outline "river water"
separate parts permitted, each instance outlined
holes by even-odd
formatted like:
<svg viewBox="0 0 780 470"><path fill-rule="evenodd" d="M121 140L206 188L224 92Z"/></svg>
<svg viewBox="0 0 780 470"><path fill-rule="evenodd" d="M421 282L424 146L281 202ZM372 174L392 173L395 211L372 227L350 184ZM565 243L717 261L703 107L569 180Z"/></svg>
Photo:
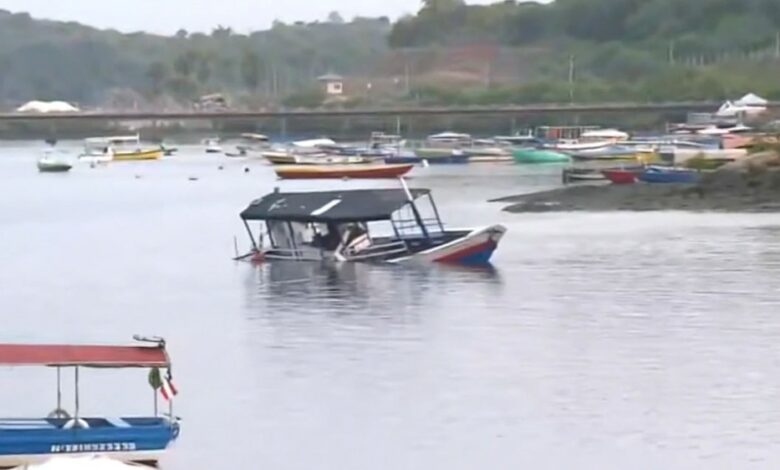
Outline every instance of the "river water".
<svg viewBox="0 0 780 470"><path fill-rule="evenodd" d="M205 155L193 148L161 162L113 164L104 168L77 167L68 175L36 173L37 144L14 144L0 148L0 271L3 342L124 342L137 333L167 337L180 394L174 411L183 418L182 436L163 463L168 470L243 468L248 462L265 469L543 469L776 468L780 465L780 217L771 215L652 213L512 215L486 199L557 186L560 174L550 169L488 164L415 169L409 185L432 188L445 220L452 225L505 224L510 230L495 256L493 270L352 265L270 264L259 267L232 262L235 236L243 249L248 246L238 214L251 200L279 185L284 189L317 187L323 183L279 183L265 164ZM87 413L150 413L152 396L143 372L85 371L81 405ZM39 416L54 408L55 382L51 370L0 368L3 415ZM357 187L357 182L330 182Z"/></svg>

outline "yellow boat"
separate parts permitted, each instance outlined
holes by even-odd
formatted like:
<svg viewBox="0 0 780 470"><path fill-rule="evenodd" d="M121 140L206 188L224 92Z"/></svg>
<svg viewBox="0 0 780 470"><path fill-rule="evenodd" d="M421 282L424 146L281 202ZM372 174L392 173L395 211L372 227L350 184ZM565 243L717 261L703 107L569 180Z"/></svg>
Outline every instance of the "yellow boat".
<svg viewBox="0 0 780 470"><path fill-rule="evenodd" d="M164 151L159 148L150 148L148 149L141 149L129 151L114 151L113 161L133 161L156 160L162 158Z"/></svg>
<svg viewBox="0 0 780 470"><path fill-rule="evenodd" d="M106 162L111 161L136 161L157 160L163 157L164 153L164 149L160 146L150 146L142 147L140 135L123 136L105 137L90 138L85 140L85 149L82 157L95 159Z"/></svg>

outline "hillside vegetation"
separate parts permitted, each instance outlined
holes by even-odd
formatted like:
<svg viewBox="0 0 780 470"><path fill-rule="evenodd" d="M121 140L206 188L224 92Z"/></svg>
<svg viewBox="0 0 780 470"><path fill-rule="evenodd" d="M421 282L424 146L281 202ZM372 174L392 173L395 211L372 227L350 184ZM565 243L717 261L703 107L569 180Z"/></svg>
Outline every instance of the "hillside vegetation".
<svg viewBox="0 0 780 470"><path fill-rule="evenodd" d="M751 91L780 100L780 0L557 0L548 4L508 1L487 5L467 5L461 0L424 0L418 13L392 24L386 18L345 21L335 12L324 22L288 24L276 23L271 29L244 35L220 26L208 34L180 32L173 37L99 30L77 24L36 20L27 15L0 11L0 100L8 106L31 99L63 99L87 105L128 106L142 102L152 106L188 105L198 95L217 92L230 94L236 104L255 107L272 105L319 106L324 99L316 89L316 76L333 71L348 77L348 93L360 98L341 105L377 105L407 102L426 104L488 104L607 101L720 100Z"/></svg>

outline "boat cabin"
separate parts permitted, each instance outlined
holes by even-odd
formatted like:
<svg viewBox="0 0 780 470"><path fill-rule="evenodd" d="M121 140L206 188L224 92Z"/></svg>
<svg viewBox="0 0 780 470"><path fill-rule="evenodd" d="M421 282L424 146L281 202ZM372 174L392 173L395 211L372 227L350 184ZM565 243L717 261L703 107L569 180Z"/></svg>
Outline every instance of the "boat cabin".
<svg viewBox="0 0 780 470"><path fill-rule="evenodd" d="M37 463L58 455L100 455L123 461L155 465L165 450L179 435L179 421L173 414L173 396L175 392L170 380L171 364L163 340L159 338L135 338L145 344L125 346L0 344L0 365L8 367L36 366L51 368L56 372L57 385L56 406L52 412L42 417L32 418L0 418L0 468L12 468ZM95 369L150 369L150 385L154 374L160 384L154 391L154 413L147 416L124 417L86 416L81 413L80 390L80 373L84 368ZM65 371L72 373L74 378L74 402L72 408L66 410L62 400L62 375ZM157 394L160 387L167 387L168 415L159 414ZM160 369L168 369L167 379L160 375Z"/></svg>
<svg viewBox="0 0 780 470"><path fill-rule="evenodd" d="M307 260L335 259L340 260L388 260L421 251L464 235L460 232L445 231L430 191L426 189L366 189L355 190L297 193L284 193L276 191L252 203L241 215L252 241L254 250L263 253L265 258ZM251 223L260 222L260 235L255 237ZM263 250L264 234L268 237L269 249Z"/></svg>

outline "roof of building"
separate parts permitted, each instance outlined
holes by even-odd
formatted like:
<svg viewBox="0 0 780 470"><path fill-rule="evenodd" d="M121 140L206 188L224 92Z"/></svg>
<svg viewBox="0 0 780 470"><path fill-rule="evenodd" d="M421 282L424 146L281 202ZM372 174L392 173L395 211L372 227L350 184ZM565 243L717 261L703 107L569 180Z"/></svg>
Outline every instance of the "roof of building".
<svg viewBox="0 0 780 470"><path fill-rule="evenodd" d="M403 189L365 189L355 190L287 193L275 192L253 202L240 216L245 220L279 220L300 222L337 223L349 222L389 220L393 213L409 203L409 197ZM411 189L410 193L414 199L430 193L428 189Z"/></svg>
<svg viewBox="0 0 780 470"><path fill-rule="evenodd" d="M318 81L329 82L343 81L344 77L341 76L333 73L328 73L317 78Z"/></svg>

